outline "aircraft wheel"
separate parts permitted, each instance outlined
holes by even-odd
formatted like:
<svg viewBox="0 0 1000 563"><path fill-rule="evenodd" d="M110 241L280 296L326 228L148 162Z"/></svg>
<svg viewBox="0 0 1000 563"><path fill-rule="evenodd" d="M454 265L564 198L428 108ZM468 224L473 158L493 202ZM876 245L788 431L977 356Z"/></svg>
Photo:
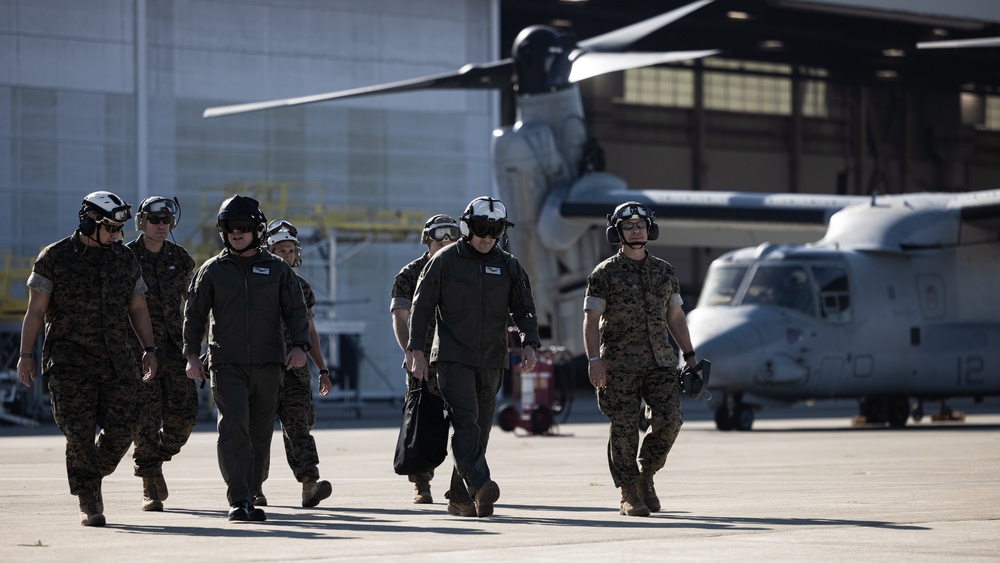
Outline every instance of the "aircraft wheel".
<svg viewBox="0 0 1000 563"><path fill-rule="evenodd" d="M733 429L733 418L725 404L716 409L714 418L718 430L723 431L728 431Z"/></svg>
<svg viewBox="0 0 1000 563"><path fill-rule="evenodd" d="M539 405L531 412L530 419L530 426L532 434L544 434L552 426L553 420L553 415L552 410L548 407L543 405Z"/></svg>
<svg viewBox="0 0 1000 563"><path fill-rule="evenodd" d="M911 408L907 397L903 396L886 398L886 421L891 428L900 428L905 426L910 414Z"/></svg>
<svg viewBox="0 0 1000 563"><path fill-rule="evenodd" d="M497 415L497 425L504 431L511 432L518 426L519 420L519 416L517 411L514 406L507 404L500 409Z"/></svg>
<svg viewBox="0 0 1000 563"><path fill-rule="evenodd" d="M751 431L754 419L754 412L752 407L748 405L742 404L737 407L733 420L733 424L736 430L743 431Z"/></svg>
<svg viewBox="0 0 1000 563"><path fill-rule="evenodd" d="M911 412L911 417L914 422L919 422L922 420L924 413L923 408L922 401L913 405Z"/></svg>

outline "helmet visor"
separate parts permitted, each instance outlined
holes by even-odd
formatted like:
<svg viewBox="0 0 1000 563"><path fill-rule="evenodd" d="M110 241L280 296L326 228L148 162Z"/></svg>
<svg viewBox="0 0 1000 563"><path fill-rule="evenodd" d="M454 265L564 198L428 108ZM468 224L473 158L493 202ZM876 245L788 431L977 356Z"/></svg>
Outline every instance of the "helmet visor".
<svg viewBox="0 0 1000 563"><path fill-rule="evenodd" d="M109 212L103 213L107 219L115 222L122 223L126 222L127 220L131 218L131 207L127 205L115 208Z"/></svg>
<svg viewBox="0 0 1000 563"><path fill-rule="evenodd" d="M482 238L490 237L496 239L500 238L503 234L506 228L506 222L502 220L498 221L494 220L474 219L469 222L469 228L473 235Z"/></svg>
<svg viewBox="0 0 1000 563"><path fill-rule="evenodd" d="M279 231L288 231L293 237L297 237L298 232L296 227L286 220L282 219L276 219L267 224L267 230L268 234L273 234Z"/></svg>
<svg viewBox="0 0 1000 563"><path fill-rule="evenodd" d="M179 210L177 205L174 201L166 199L158 199L146 205L144 211L151 215L169 214L171 216L179 216Z"/></svg>
<svg viewBox="0 0 1000 563"><path fill-rule="evenodd" d="M452 241L456 241L460 236L460 230L457 226L451 225L445 225L443 226L432 226L429 231L430 238L436 241L441 242L445 240Z"/></svg>
<svg viewBox="0 0 1000 563"><path fill-rule="evenodd" d="M235 219L233 220L227 220L223 222L223 228L226 233L232 233L238 231L245 234L250 234L256 231L258 225L255 221L247 220Z"/></svg>

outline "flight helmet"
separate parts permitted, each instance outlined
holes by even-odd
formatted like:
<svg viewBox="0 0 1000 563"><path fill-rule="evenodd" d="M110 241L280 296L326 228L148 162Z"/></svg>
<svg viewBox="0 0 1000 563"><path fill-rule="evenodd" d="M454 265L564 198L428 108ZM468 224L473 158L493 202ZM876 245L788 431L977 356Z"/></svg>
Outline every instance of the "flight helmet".
<svg viewBox="0 0 1000 563"><path fill-rule="evenodd" d="M426 245L430 244L432 240L441 241L447 240L456 242L461 235L461 229L457 221L449 215L443 214L439 214L431 217L426 221L421 234L421 242Z"/></svg>
<svg viewBox="0 0 1000 563"><path fill-rule="evenodd" d="M134 219L136 230L140 231L144 230L149 216L166 214L170 217L171 230L176 227L180 219L181 211L177 197L170 199L160 196L152 196L143 200L138 207L138 211Z"/></svg>
<svg viewBox="0 0 1000 563"><path fill-rule="evenodd" d="M78 214L80 222L78 229L81 234L88 237L94 234L99 223L124 223L131 218L131 206L117 195L107 191L98 191L88 194L83 200Z"/></svg>
<svg viewBox="0 0 1000 563"><path fill-rule="evenodd" d="M621 224L624 220L645 219L647 226L647 241L657 240L659 233L658 225L654 221L655 213L647 206L641 203L634 201L628 201L616 207L613 213L607 216L608 224L606 231L607 240L612 244L620 244L623 240Z"/></svg>
<svg viewBox="0 0 1000 563"><path fill-rule="evenodd" d="M266 245L269 251L273 253L276 245L281 242L286 241L293 241L296 252L296 259L292 266L295 267L300 266L302 261L302 248L297 236L298 232L296 227L288 221L283 219L275 219L267 225L267 235Z"/></svg>
<svg viewBox="0 0 1000 563"><path fill-rule="evenodd" d="M252 243L248 248L259 248L263 241L262 237L265 231L266 217L260 209L258 201L250 197L236 195L222 202L217 219L217 228L223 243L228 249L232 250L226 234L235 226L242 224L250 228L253 235Z"/></svg>
<svg viewBox="0 0 1000 563"><path fill-rule="evenodd" d="M461 217L460 232L467 238L473 235L481 237L491 236L499 240L508 228L515 226L507 218L506 208L501 201L488 196L482 196L471 201Z"/></svg>

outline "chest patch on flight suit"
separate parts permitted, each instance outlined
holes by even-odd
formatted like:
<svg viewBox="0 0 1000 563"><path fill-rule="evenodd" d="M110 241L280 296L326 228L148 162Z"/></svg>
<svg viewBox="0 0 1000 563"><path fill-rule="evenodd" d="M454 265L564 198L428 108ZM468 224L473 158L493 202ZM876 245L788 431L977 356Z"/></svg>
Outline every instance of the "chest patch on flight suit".
<svg viewBox="0 0 1000 563"><path fill-rule="evenodd" d="M500 267L490 266L484 266L484 271L486 274L497 275L501 275L501 269Z"/></svg>
<svg viewBox="0 0 1000 563"><path fill-rule="evenodd" d="M270 269L266 267L254 266L252 268L252 273L257 274L265 275L269 275L270 271Z"/></svg>

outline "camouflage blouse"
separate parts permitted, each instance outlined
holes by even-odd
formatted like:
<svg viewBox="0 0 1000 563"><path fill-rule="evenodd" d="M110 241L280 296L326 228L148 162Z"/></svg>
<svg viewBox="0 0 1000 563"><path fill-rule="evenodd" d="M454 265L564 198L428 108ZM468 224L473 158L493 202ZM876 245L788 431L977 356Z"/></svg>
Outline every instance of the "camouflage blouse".
<svg viewBox="0 0 1000 563"><path fill-rule="evenodd" d="M631 261L620 252L597 265L588 279L584 308L602 313L600 324L601 339L600 352L610 370L641 370L676 367L677 359L670 344L667 322L667 307L681 306L680 287L673 267L667 262L648 254L643 262Z"/></svg>
<svg viewBox="0 0 1000 563"><path fill-rule="evenodd" d="M26 286L50 297L46 318L42 368L47 372L57 365L71 365L83 362L107 362L121 376L135 377L138 371L135 356L128 345L136 338L129 319L129 302L132 297L147 292L147 287L141 275L141 269L133 253L120 242L105 248L87 247L75 234L43 248L35 262Z"/></svg>

